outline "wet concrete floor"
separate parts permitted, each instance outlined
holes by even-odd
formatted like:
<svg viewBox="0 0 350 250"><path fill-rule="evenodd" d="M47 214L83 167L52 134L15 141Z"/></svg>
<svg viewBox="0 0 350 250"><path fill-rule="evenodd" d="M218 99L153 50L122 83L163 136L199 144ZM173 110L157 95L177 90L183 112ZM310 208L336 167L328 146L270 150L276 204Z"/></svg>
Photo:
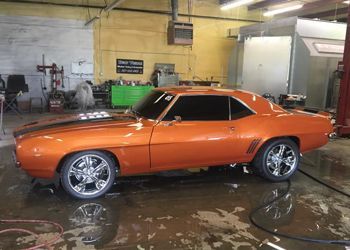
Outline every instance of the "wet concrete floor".
<svg viewBox="0 0 350 250"><path fill-rule="evenodd" d="M0 219L27 219L47 220L59 223L64 227L64 233L52 248L57 249L198 249L346 249L345 246L310 243L277 237L260 230L250 223L249 214L254 208L271 200L286 191L288 194L281 199L265 207L256 214L255 219L259 224L281 233L319 239L342 240L350 240L350 199L310 179L299 172L291 179L291 189L287 190L287 183L270 183L239 167L235 168L219 167L198 172L180 171L169 172L148 176L139 176L118 178L111 191L104 197L96 200L80 201L70 198L59 188L48 182L44 183L35 182L19 169L14 168L10 155L12 147L10 138L0 148ZM340 139L332 142L323 148L306 154L300 167L305 171L345 191L350 193L350 161L349 140ZM23 249L39 244L41 240L48 240L57 235L55 227L43 224L0 224L0 230L11 228L24 228L33 231L40 236L40 241L34 236L23 233L8 233L0 235L0 249ZM8 129L14 124L7 122Z"/></svg>

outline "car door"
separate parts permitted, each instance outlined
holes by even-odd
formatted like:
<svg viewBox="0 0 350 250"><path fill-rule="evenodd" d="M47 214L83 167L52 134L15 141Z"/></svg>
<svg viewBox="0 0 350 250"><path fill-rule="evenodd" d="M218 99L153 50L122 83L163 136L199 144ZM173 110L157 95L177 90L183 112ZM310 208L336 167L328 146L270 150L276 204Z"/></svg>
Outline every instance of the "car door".
<svg viewBox="0 0 350 250"><path fill-rule="evenodd" d="M162 120L154 128L150 144L151 162L151 168L164 170L170 169L216 165L228 163L233 163L238 156L236 150L239 144L239 137L235 126L238 121L230 120L230 97L222 95L198 95L194 96L184 95L179 97ZM175 117L181 117L181 121L174 122Z"/></svg>

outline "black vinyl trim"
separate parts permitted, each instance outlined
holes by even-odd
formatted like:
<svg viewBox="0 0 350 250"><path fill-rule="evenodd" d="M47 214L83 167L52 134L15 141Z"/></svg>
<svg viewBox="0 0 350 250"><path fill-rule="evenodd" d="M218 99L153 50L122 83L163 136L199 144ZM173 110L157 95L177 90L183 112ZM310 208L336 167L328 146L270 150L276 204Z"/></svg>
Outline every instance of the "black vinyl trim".
<svg viewBox="0 0 350 250"><path fill-rule="evenodd" d="M15 138L22 135L42 130L67 126L72 125L86 124L94 122L101 122L117 120L122 120L124 119L119 119L116 117L103 117L105 118L101 118L82 120L72 120L60 122L52 124L43 125L39 126L35 126L22 129L23 130L15 131L13 134ZM130 116L129 118L135 119L134 117ZM33 125L33 123L31 123L27 125Z"/></svg>

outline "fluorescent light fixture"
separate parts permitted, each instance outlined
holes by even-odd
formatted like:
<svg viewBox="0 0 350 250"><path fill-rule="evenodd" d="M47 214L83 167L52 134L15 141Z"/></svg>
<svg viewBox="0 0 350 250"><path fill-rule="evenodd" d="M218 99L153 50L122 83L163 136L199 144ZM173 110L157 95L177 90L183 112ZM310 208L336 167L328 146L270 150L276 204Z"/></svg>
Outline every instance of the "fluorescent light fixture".
<svg viewBox="0 0 350 250"><path fill-rule="evenodd" d="M116 0L106 6L104 9L105 12L109 12L109 11L113 10L113 8L117 7L119 5L125 1L126 0Z"/></svg>
<svg viewBox="0 0 350 250"><path fill-rule="evenodd" d="M96 16L92 18L85 23L85 26L87 26L91 24L95 21L99 19L100 17L101 16Z"/></svg>
<svg viewBox="0 0 350 250"><path fill-rule="evenodd" d="M231 1L221 6L221 10L226 10L236 8L241 6L250 4L251 3L255 1L253 0L233 0L235 1Z"/></svg>
<svg viewBox="0 0 350 250"><path fill-rule="evenodd" d="M263 14L266 17L268 17L284 13L294 11L302 8L303 6L303 4L297 4L299 5L295 5L281 8L273 10L268 11Z"/></svg>
<svg viewBox="0 0 350 250"><path fill-rule="evenodd" d="M344 4L350 4L350 0L345 0L347 1L343 1Z"/></svg>

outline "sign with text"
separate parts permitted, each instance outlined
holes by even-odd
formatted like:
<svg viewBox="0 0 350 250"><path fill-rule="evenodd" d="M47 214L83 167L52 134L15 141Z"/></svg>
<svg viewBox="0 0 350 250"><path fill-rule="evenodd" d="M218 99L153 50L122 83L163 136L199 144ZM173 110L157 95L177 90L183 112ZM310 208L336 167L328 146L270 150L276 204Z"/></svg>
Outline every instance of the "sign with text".
<svg viewBox="0 0 350 250"><path fill-rule="evenodd" d="M144 62L143 60L139 60L123 59L117 59L117 73L132 74L143 74Z"/></svg>

